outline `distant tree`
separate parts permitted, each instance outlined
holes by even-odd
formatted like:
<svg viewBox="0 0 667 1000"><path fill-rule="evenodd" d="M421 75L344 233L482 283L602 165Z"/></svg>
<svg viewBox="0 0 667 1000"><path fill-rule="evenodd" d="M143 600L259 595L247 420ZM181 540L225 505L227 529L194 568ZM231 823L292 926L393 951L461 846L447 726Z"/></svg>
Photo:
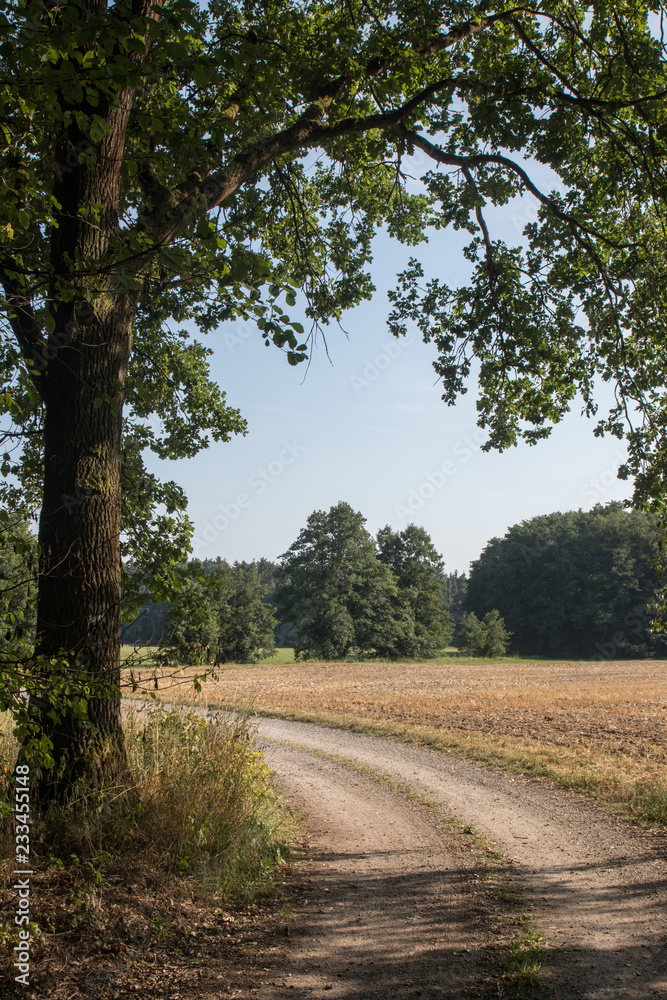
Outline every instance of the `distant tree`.
<svg viewBox="0 0 667 1000"><path fill-rule="evenodd" d="M463 617L457 643L459 649L472 656L489 657L500 657L506 655L511 635L507 630L497 609L493 609L480 621L472 611Z"/></svg>
<svg viewBox="0 0 667 1000"><path fill-rule="evenodd" d="M458 571L454 571L446 576L444 582L444 602L453 622L455 634L458 634L464 614L464 602L467 589L468 579L465 573L459 575Z"/></svg>
<svg viewBox="0 0 667 1000"><path fill-rule="evenodd" d="M169 606L161 647L165 650L172 650L181 663L200 665L212 665L228 662L253 662L272 654L275 648L273 632L275 621L273 610L263 600L266 590L256 567L231 566L223 560L219 559L202 564L193 562L176 598Z"/></svg>
<svg viewBox="0 0 667 1000"><path fill-rule="evenodd" d="M217 618L218 632L214 663L240 662L254 662L272 655L275 651L274 628L276 620L273 608L265 602L266 586L262 581L259 568L253 566L246 568L235 564L232 568L222 561L213 574L213 578L220 581L219 589L213 591L213 603Z"/></svg>
<svg viewBox="0 0 667 1000"><path fill-rule="evenodd" d="M457 647L463 652L474 656L483 654L479 651L484 647L484 632L482 624L474 612L469 612L464 615L459 633L457 637Z"/></svg>
<svg viewBox="0 0 667 1000"><path fill-rule="evenodd" d="M395 655L406 635L412 631L413 623L399 597L397 584L389 567L378 561L372 536L364 527L365 519L344 501L326 511L314 511L294 543L282 557L275 597L280 619L294 622L303 638L295 648L297 657L335 659L344 658L352 649L361 654Z"/></svg>
<svg viewBox="0 0 667 1000"><path fill-rule="evenodd" d="M37 567L38 551L37 540L24 520L18 520L11 525L3 526L5 530L0 535L0 626L0 634L4 633L5 641L21 640L34 642L36 618Z"/></svg>
<svg viewBox="0 0 667 1000"><path fill-rule="evenodd" d="M452 619L444 604L444 564L425 528L410 524L403 531L395 532L388 526L380 530L377 537L378 559L393 571L404 607L413 620L412 635L405 635L403 652L407 655L423 657L433 656L449 644L452 634Z"/></svg>
<svg viewBox="0 0 667 1000"><path fill-rule="evenodd" d="M277 563L265 558L249 562L238 562L234 564L248 570L256 566L261 582L266 586L266 592L263 601L276 612L274 594L277 584L279 567ZM293 621L277 622L274 629L274 638L275 646L280 648L287 647L294 648L302 641L302 637Z"/></svg>
<svg viewBox="0 0 667 1000"><path fill-rule="evenodd" d="M187 569L187 573L178 592L172 601L168 603L164 632L159 645L162 653L166 655L172 655L183 665L211 665L218 638L219 626L210 583L204 575L200 563L189 563Z"/></svg>
<svg viewBox="0 0 667 1000"><path fill-rule="evenodd" d="M652 564L657 552L658 529L651 514L626 509L618 502L596 506L593 510L559 513L536 517L511 527L503 538L492 538L472 568L464 607L480 616L496 607L511 631L513 649L520 654L559 657L624 657L652 655L665 650L665 641L651 632L649 606L658 581Z"/></svg>

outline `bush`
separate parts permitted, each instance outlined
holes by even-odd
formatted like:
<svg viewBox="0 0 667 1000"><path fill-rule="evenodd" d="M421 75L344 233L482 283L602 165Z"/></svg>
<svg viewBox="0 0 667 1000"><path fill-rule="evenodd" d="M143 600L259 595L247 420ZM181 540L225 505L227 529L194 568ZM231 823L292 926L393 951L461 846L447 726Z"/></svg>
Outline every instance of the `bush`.
<svg viewBox="0 0 667 1000"><path fill-rule="evenodd" d="M497 609L493 609L481 620L472 612L465 615L462 621L461 630L457 639L457 647L470 656L490 657L500 657L506 655L511 635L505 627L504 622Z"/></svg>
<svg viewBox="0 0 667 1000"><path fill-rule="evenodd" d="M225 896L253 895L280 860L287 839L287 822L269 785L269 771L260 752L255 748L247 717L204 717L190 713L156 708L147 712L142 724L139 716L128 728L128 752L140 799L134 836L163 869L191 874Z"/></svg>

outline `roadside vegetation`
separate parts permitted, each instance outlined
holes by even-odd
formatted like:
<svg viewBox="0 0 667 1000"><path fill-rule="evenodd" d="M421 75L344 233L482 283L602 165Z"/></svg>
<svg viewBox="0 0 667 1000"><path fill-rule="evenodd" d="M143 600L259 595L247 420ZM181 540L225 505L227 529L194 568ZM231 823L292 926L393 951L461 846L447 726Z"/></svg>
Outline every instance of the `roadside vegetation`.
<svg viewBox="0 0 667 1000"><path fill-rule="evenodd" d="M53 807L33 823L31 836L34 877L31 933L36 947L33 982L42 995L50 995L49 973L58 965L66 970L59 983L65 994L94 963L121 956L122 980L127 985L135 980L131 964L159 951L173 957L186 954L188 942L200 932L202 923L228 931L221 921L251 923L282 880L281 870L293 836L292 821L270 787L268 769L254 743L247 715L205 717L175 708L152 705L143 711L132 705L123 723L134 790L129 795L109 789L95 800L79 793L63 807ZM11 891L13 850L11 815L7 809L2 816L2 905L0 915L0 962L11 980L12 949L17 942ZM0 741L0 768L7 787L18 748L5 724ZM3 799L9 802L9 788L3 787Z"/></svg>

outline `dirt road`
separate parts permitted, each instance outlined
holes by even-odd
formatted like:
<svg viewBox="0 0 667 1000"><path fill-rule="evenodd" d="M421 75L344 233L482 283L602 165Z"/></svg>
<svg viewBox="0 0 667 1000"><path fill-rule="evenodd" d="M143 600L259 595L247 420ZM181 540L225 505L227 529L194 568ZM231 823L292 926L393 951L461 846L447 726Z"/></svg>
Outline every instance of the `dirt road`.
<svg viewBox="0 0 667 1000"><path fill-rule="evenodd" d="M283 981L262 986L259 995L266 1000L296 994L359 1000L369 997L483 997L500 995L492 968L493 910L477 913L462 875L471 864L422 809L416 809L382 783L308 751L312 750L350 760L408 785L492 839L518 872L537 923L544 933L546 955L543 996L551 1000L667 997L667 868L665 835L634 827L593 807L575 794L462 761L437 752L354 733L273 719L260 719L258 725L267 758L285 792L309 814L312 845L299 931Z"/></svg>

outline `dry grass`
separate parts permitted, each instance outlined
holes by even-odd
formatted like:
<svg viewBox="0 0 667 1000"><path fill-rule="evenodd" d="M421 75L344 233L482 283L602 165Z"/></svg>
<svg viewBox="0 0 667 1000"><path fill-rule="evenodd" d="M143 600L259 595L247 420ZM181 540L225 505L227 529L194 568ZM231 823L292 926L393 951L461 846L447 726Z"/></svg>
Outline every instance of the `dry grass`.
<svg viewBox="0 0 667 1000"><path fill-rule="evenodd" d="M256 976L246 967L271 947L277 921L277 901L263 903L264 897L277 891L283 877L282 860L295 826L269 786L269 771L255 746L245 716L205 718L173 708L166 710L130 711L125 721L128 755L138 797L119 809L125 797L111 794L92 802L77 799L33 822L31 833L31 995L59 1000L111 1000L120 996L149 996L155 1000L195 1000L202 996L234 995L237 987L252 989ZM0 717L0 936L0 978L7 979L7 996L27 995L24 988L11 982L18 930L14 922L16 901L11 822L7 807L11 793L11 774L17 750L7 720ZM241 951L236 944L248 940Z"/></svg>
<svg viewBox="0 0 667 1000"><path fill-rule="evenodd" d="M261 713L318 721L372 731L425 743L476 759L553 779L584 792L643 821L667 823L667 678L664 661L554 662L454 661L445 664L347 663L282 664L258 666L228 666L220 669L218 681L209 680L196 697L188 683L159 692L161 699L188 700L211 706L253 706Z"/></svg>

